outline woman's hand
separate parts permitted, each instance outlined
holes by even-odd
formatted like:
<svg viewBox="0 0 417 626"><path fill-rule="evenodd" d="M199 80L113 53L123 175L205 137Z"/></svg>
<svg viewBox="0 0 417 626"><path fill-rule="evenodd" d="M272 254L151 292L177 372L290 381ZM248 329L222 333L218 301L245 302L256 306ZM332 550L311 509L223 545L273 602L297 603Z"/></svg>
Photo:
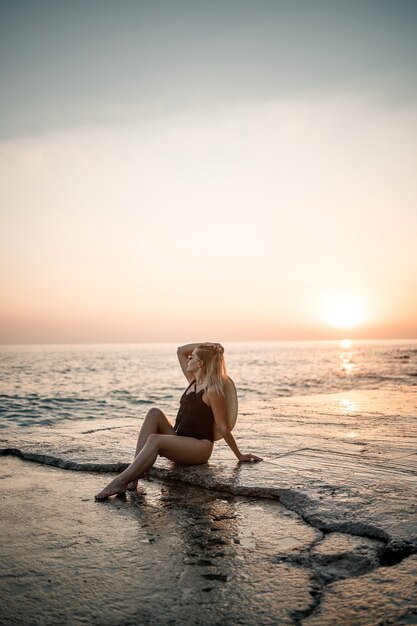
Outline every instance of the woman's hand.
<svg viewBox="0 0 417 626"><path fill-rule="evenodd" d="M219 343L211 342L207 342L203 344L201 345L203 345L213 349L221 353L222 354L224 353L224 349L222 345Z"/></svg>
<svg viewBox="0 0 417 626"><path fill-rule="evenodd" d="M239 457L239 462L259 462L263 460L263 459L253 454L241 454Z"/></svg>

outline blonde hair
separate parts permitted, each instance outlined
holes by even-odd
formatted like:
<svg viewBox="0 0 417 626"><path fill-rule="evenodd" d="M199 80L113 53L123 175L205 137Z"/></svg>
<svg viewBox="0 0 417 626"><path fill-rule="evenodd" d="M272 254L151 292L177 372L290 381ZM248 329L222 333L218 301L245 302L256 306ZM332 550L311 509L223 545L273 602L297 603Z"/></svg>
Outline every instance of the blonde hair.
<svg viewBox="0 0 417 626"><path fill-rule="evenodd" d="M228 378L224 356L224 352L222 347L218 345L212 346L208 346L204 344L199 344L196 349L196 354L199 359L203 361L206 370L206 374L204 384L204 391L206 392L209 387L215 388L219 393L223 393L224 383Z"/></svg>

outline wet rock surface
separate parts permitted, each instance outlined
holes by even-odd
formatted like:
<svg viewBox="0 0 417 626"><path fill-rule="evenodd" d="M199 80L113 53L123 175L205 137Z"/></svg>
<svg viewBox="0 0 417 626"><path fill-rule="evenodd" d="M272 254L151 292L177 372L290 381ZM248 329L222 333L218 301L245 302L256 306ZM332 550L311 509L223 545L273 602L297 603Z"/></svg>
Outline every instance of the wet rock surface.
<svg viewBox="0 0 417 626"><path fill-rule="evenodd" d="M308 569L292 563L276 562L274 555L292 555L298 550L307 550L320 534L278 503L253 501L181 485L145 482L139 493L97 504L91 496L100 486L103 477L90 474L69 472L22 462L16 459L2 459L2 526L1 623L6 624L222 624L293 624L292 613L308 609L314 584Z"/></svg>
<svg viewBox="0 0 417 626"><path fill-rule="evenodd" d="M337 533L322 533L274 500L235 496L174 482L142 481L138 492L97 504L92 496L102 485L103 475L67 471L4 457L0 462L1 506L1 624L196 624L321 624L410 624L415 614L415 581L417 577L417 557L412 556L391 567L382 567L383 542Z"/></svg>
<svg viewBox="0 0 417 626"><path fill-rule="evenodd" d="M351 579L337 582L327 587L321 598L320 605L313 610L309 616L302 620L303 626L331 626L335 624L347 624L351 626L399 626L417 623L417 596L416 592L417 570L417 556L413 555L394 567L382 567L366 575Z"/></svg>
<svg viewBox="0 0 417 626"><path fill-rule="evenodd" d="M385 545L382 541L338 533L330 533L318 544L313 547L310 554L312 564L319 579L324 583L328 583L339 579L348 578L360 575L374 569L380 565L384 551Z"/></svg>
<svg viewBox="0 0 417 626"><path fill-rule="evenodd" d="M415 405L402 406L399 391L374 391L316 397L284 399L278 409L265 405L271 416L269 433L256 433L250 406L234 436L242 450L263 455L264 463L239 465L223 441L217 444L210 462L205 466L179 467L161 458L148 474L150 481L140 481L139 493L97 504L92 497L109 481L111 473L121 471L130 460L140 425L107 419L90 427L85 421L71 421L57 428L11 428L0 431L0 474L2 529L0 624L12 624L284 624L381 625L417 623L416 595L417 497L415 436L416 432Z"/></svg>

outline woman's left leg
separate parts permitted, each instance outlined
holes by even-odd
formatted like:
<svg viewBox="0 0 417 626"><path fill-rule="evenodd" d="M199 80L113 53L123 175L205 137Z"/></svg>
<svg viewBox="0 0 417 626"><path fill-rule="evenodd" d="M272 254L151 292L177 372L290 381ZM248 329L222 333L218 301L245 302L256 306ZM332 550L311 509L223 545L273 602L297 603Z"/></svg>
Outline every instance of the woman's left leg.
<svg viewBox="0 0 417 626"><path fill-rule="evenodd" d="M129 467L120 474L95 497L99 500L105 499L112 495L125 492L129 483L141 477L155 462L158 454L167 458L178 464L187 465L202 464L207 462L211 455L213 447L212 441L204 440L200 440L189 437L183 437L175 435L151 434L148 438L146 443Z"/></svg>

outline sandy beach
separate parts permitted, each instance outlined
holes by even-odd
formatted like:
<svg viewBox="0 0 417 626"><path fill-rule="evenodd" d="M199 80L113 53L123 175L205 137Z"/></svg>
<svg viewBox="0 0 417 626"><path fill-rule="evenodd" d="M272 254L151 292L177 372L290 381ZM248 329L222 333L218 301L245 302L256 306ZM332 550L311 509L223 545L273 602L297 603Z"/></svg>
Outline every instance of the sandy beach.
<svg viewBox="0 0 417 626"><path fill-rule="evenodd" d="M129 462L138 424L105 420L89 428L85 421L47 428L6 428L0 434L0 474L2 490L2 568L0 621L4 624L247 624L364 625L417 623L415 584L417 573L416 464L415 390L398 388L283 399L269 431L260 437L249 406L240 417L236 437L239 444L264 456L264 463L239 466L224 443L217 444L212 458L207 466L182 468L160 458L136 493L97 504L92 497L109 478L104 474L119 471Z"/></svg>

